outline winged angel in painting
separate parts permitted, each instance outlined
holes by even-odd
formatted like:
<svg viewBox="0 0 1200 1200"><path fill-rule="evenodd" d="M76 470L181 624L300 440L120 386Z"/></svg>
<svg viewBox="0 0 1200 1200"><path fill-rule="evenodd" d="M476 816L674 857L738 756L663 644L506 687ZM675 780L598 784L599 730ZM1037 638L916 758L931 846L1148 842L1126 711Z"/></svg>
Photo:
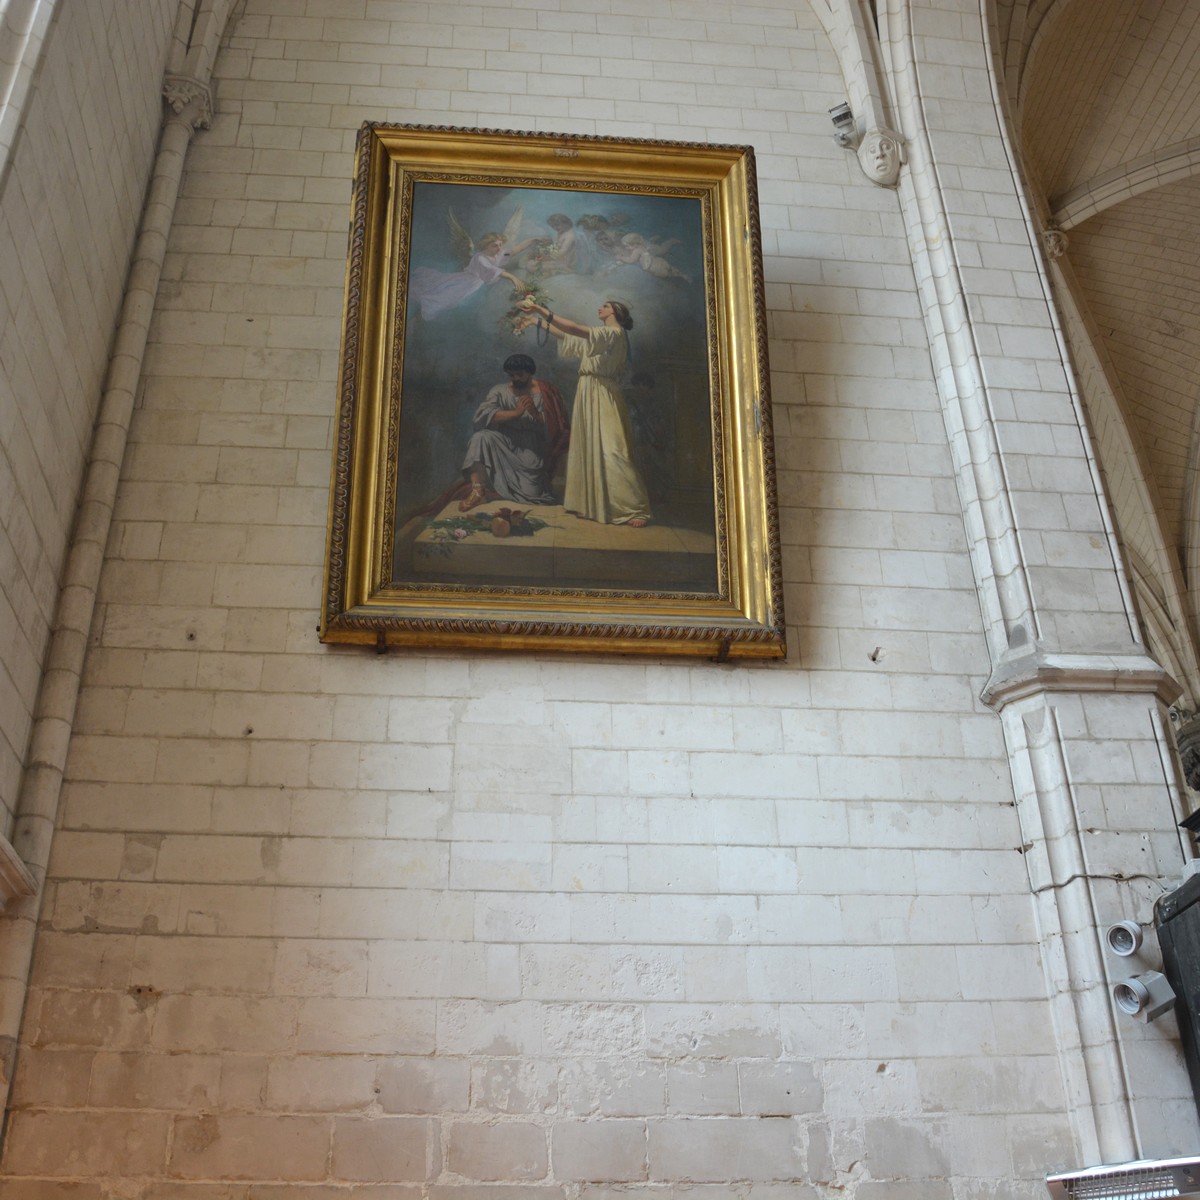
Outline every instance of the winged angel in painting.
<svg viewBox="0 0 1200 1200"><path fill-rule="evenodd" d="M517 207L502 233L486 232L476 244L450 208L447 213L451 239L464 268L455 272L443 272L431 267L418 267L412 273L409 284L409 295L419 306L422 318L429 321L457 307L482 288L495 283L502 278L508 280L516 292L525 293L527 289L524 282L505 268L508 262L538 240L533 238L516 241L523 219L523 207Z"/></svg>

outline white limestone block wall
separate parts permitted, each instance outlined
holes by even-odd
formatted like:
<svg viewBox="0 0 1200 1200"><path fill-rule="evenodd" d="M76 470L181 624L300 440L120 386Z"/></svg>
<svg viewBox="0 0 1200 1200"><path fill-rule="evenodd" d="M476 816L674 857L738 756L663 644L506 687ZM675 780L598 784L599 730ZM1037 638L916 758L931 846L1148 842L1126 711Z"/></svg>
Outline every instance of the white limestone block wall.
<svg viewBox="0 0 1200 1200"><path fill-rule="evenodd" d="M215 70L219 119L190 149L80 702L3 1161L5 1197L44 1197L55 1180L132 1195L224 1200L232 1183L279 1183L272 1196L376 1195L391 1200L614 1200L618 1195L753 1200L845 1194L861 1200L1044 1195L1040 1176L1072 1153L1002 730L977 697L990 668L940 407L896 194L873 186L833 140L826 110L845 93L821 24L802 4L691 4L661 18L619 3L420 4L364 0L245 0ZM759 162L791 658L783 665L331 651L316 642L353 140L363 119L751 143Z"/></svg>
<svg viewBox="0 0 1200 1200"><path fill-rule="evenodd" d="M36 89L28 94L24 73L33 71L26 60L0 126L0 422L0 834L9 834L77 494L159 126L159 87L178 0L138 4L61 4L47 33ZM14 15L35 22L32 32L40 41L48 5L18 4Z"/></svg>

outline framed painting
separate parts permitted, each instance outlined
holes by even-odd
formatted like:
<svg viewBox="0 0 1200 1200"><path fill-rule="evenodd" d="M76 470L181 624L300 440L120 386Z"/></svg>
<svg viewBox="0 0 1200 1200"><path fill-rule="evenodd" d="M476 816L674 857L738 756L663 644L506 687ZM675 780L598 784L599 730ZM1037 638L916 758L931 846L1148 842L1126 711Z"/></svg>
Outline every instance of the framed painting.
<svg viewBox="0 0 1200 1200"><path fill-rule="evenodd" d="M391 646L581 651L771 658L785 653L754 156L747 147L366 124L357 147L322 619L321 640Z"/></svg>

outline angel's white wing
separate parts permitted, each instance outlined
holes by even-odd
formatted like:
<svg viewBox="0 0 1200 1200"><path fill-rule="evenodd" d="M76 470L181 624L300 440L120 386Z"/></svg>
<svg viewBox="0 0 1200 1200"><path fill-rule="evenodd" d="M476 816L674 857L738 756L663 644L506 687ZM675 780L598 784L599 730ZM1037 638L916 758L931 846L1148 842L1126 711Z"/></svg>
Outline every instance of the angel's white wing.
<svg viewBox="0 0 1200 1200"><path fill-rule="evenodd" d="M516 241L523 221L523 206L518 206L509 220L506 224L503 232L504 242L506 246Z"/></svg>
<svg viewBox="0 0 1200 1200"><path fill-rule="evenodd" d="M465 266L470 260L474 252L475 247L469 233L458 220L452 209L447 209L447 218L452 241L461 266Z"/></svg>

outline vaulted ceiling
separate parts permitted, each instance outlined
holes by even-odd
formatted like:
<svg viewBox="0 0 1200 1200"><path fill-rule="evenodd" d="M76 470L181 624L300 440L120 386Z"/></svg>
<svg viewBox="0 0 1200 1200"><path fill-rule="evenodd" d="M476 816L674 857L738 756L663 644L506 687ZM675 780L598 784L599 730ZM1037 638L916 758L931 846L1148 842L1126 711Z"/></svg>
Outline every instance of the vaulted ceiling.
<svg viewBox="0 0 1200 1200"><path fill-rule="evenodd" d="M1163 536L1195 586L1197 572L1196 521L1191 514L1200 507L1194 475L1200 458L1196 417L1200 392L1200 5L1194 0L995 0L994 13L1007 98L1031 185L1042 206L1041 218L1068 233L1066 257L1076 296L1099 337L1112 388L1125 417L1157 508Z"/></svg>

